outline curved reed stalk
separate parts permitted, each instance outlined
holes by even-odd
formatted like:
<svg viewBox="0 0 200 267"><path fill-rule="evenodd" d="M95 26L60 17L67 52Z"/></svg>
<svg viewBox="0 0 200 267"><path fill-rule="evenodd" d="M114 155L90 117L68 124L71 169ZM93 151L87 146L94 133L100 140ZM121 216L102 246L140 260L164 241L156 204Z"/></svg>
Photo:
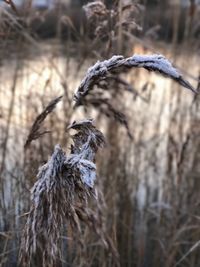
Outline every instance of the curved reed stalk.
<svg viewBox="0 0 200 267"><path fill-rule="evenodd" d="M117 55L107 60L103 61L99 61L94 65L88 69L87 73L77 90L74 96L76 103L77 104L81 103L82 100L94 87L96 84L98 86L101 81L105 82L109 76L113 74L125 72L129 69L134 68L143 68L149 71L155 71L161 74L174 80L184 87L196 93L196 91L189 82L185 80L182 76L172 65L164 56L155 54L156 55L134 55L131 57L125 58L121 55Z"/></svg>

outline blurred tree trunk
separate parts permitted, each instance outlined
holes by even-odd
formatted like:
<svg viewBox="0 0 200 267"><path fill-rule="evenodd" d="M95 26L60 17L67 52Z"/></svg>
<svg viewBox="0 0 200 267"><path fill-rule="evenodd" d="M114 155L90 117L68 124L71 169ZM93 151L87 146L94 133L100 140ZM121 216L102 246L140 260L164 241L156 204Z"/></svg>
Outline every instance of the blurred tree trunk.
<svg viewBox="0 0 200 267"><path fill-rule="evenodd" d="M192 30L194 15L195 15L196 7L195 0L190 0L190 6L188 7L186 21L185 29L184 34L184 39L186 42L189 38L190 40Z"/></svg>

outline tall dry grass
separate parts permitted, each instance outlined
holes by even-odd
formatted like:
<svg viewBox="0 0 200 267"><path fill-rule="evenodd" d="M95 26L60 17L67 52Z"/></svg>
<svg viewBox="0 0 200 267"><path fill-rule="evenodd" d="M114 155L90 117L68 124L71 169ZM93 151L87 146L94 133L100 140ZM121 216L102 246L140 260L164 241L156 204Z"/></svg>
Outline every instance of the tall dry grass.
<svg viewBox="0 0 200 267"><path fill-rule="evenodd" d="M42 253L49 265L55 257L54 266L116 266L117 262L121 266L199 266L199 174L199 96L182 89L167 79L161 80L158 75L147 76L140 69L121 74L109 72L103 80L98 81L98 89L95 85L82 99L82 105L73 110L73 91L79 86L88 66L99 60L109 59L113 54L125 54L126 58L119 58L120 62L131 56L130 51L137 40L142 43L131 29L122 23L128 17L133 7L124 7L120 4L109 10L104 6L104 12L97 12L91 23L96 23L101 26L99 32L93 27L95 38L93 42L89 41L89 37L84 36L84 44L75 42L69 37L64 45L49 42L44 44L32 35L16 15L1 10L4 14L0 19L5 34L1 40L1 78L0 95L1 158L0 257L0 266L17 266L19 247L25 223L29 217L24 240L34 240L34 232L41 247L35 257L33 246L25 246L26 259L32 259L32 266L42 266ZM51 194L45 194L57 213L57 224L45 224L50 228L45 227L44 205L39 209L30 203L30 190L36 181L35 189L39 189L39 185L43 181L40 173L38 183L36 178L38 167L44 164L43 170L49 166L49 157L54 149L55 144L60 143L63 150L67 150L71 144L69 134L66 130L66 126L78 116L83 117L95 117L98 126L106 135L107 145L99 154L97 162L98 177L95 184L97 200L86 193L87 202L81 198L84 193L82 182L75 191L76 198L71 203L76 204L74 215L77 219L78 231L70 225L67 216L59 217L68 206L55 204L63 200L60 196L62 190L68 190L70 186L64 186ZM180 54L170 55L181 69L184 78L189 80L198 91L198 60L186 51L180 49ZM31 128L36 118L42 119L42 123L37 126L35 138L24 151L23 148ZM49 103L59 95L64 95L62 100L48 116L40 117ZM31 229L32 215L39 216L39 223ZM55 248L54 258L45 257L51 253L50 248ZM58 176L62 180L59 169L52 176L53 180ZM144 45L151 51L152 43L145 41ZM48 241L50 236L53 245L45 246L44 241ZM61 243L61 251L56 251L59 246L53 247L56 242ZM72 63L74 54L78 55L77 63ZM113 13L113 24L106 23ZM42 234L38 235L32 229L40 229ZM67 219L60 228L58 221ZM141 7L136 7L134 17ZM77 33L79 42L83 35ZM159 50L153 42L153 49ZM58 202L51 201L55 196ZM30 206L32 213L28 213Z"/></svg>

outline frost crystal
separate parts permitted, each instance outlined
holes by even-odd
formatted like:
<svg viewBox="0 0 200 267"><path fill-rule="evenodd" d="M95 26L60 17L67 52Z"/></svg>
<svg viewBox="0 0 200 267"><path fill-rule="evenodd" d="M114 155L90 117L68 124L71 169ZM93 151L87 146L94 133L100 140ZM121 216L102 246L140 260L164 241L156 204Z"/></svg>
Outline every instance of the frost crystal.
<svg viewBox="0 0 200 267"><path fill-rule="evenodd" d="M135 55L132 57L127 59L127 62L128 66L132 67L136 66L137 67L141 67L148 68L151 70L155 70L172 78L176 79L180 77L180 75L178 72L166 58L162 55L149 55L143 56L139 55Z"/></svg>

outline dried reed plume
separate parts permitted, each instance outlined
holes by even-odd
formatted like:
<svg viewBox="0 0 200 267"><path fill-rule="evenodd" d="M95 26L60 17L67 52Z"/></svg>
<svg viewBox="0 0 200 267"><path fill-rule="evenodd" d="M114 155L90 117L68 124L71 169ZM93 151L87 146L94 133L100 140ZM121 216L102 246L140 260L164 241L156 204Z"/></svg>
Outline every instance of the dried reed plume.
<svg viewBox="0 0 200 267"><path fill-rule="evenodd" d="M125 81L119 77L119 74L127 71L132 68L144 68L150 71L155 71L167 77L171 78L186 88L189 89L195 93L197 92L182 76L171 64L164 56L160 55L135 55L131 57L125 58L119 55L104 61L98 61L96 64L89 68L85 77L82 81L76 92L74 96L75 100L75 107L81 105L88 106L90 105L98 109L103 114L109 117L113 118L125 127L127 131L128 136L132 139L132 134L129 129L128 121L124 113L117 108L112 103L113 97L120 93L124 90L126 90L133 94L136 98L138 96L144 101L146 101L132 86ZM109 92L110 96L108 98L108 94L105 94L105 90Z"/></svg>
<svg viewBox="0 0 200 267"><path fill-rule="evenodd" d="M51 101L50 102L44 109L36 118L32 126L29 134L25 143L24 148L27 149L29 145L30 145L32 141L37 139L41 136L47 133L49 133L49 131L45 131L41 132L39 131L41 127L42 124L48 115L49 114L54 110L56 106L61 100L63 96L59 96Z"/></svg>
<svg viewBox="0 0 200 267"><path fill-rule="evenodd" d="M86 15L89 20L94 18L95 16L98 17L102 17L106 15L107 15L108 11L104 3L100 1L96 1L89 3L83 6L83 8L85 11Z"/></svg>
<svg viewBox="0 0 200 267"><path fill-rule="evenodd" d="M98 148L103 146L105 142L102 133L94 127L92 120L83 120L85 121L75 122L67 128L76 130L77 132L73 137L74 144L71 147L71 155L66 155L59 145L55 146L55 150L47 163L40 168L37 176L37 180L31 191L31 206L21 243L20 259L23 265L28 266L32 261L37 264L36 257L42 258L42 266L54 266L58 263L61 256L61 239L60 241L61 232L65 223L69 223L74 230L80 232L80 221L84 222L94 229L106 246L115 252L108 238L103 235L102 225L99 221L97 216L88 206L88 198L94 194L93 188L96 175L95 156Z"/></svg>
<svg viewBox="0 0 200 267"><path fill-rule="evenodd" d="M129 69L134 68L144 68L150 71L156 71L163 75L173 79L174 80L184 87L196 93L197 93L195 89L185 80L184 80L182 76L171 64L164 56L160 55L134 55L131 57L125 58L119 55L104 61L98 61L96 64L89 68L87 73L85 77L82 81L75 95L76 104L80 104L82 100L96 84L98 86L101 81L106 81L107 77L113 74L125 72Z"/></svg>
<svg viewBox="0 0 200 267"><path fill-rule="evenodd" d="M117 5L112 7L112 9L107 8L105 4L103 2L99 1L93 1L83 6L83 9L85 12L88 23L90 27L91 32L93 32L95 36L100 38L105 38L105 37L109 38L112 36L117 36L120 27L121 27L125 30L129 29L130 30L141 30L141 28L135 21L136 15L139 11L140 9L138 4L123 4L121 8L117 7Z"/></svg>

